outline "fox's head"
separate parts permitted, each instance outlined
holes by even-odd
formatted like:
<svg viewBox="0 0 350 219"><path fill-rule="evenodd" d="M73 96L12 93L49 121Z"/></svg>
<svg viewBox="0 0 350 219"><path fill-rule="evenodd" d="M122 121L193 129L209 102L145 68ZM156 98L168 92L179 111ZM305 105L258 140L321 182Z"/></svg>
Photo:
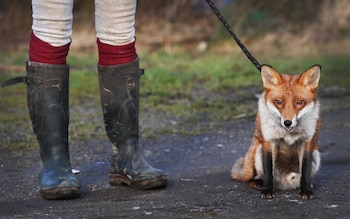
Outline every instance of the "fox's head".
<svg viewBox="0 0 350 219"><path fill-rule="evenodd" d="M303 73L299 75L293 75L281 74L268 65L261 65L261 74L265 91L265 103L268 108L276 117L280 118L280 125L288 132L292 132L297 125L300 119L311 111L312 111L316 103L316 92L320 76L320 66L316 65L312 66Z"/></svg>

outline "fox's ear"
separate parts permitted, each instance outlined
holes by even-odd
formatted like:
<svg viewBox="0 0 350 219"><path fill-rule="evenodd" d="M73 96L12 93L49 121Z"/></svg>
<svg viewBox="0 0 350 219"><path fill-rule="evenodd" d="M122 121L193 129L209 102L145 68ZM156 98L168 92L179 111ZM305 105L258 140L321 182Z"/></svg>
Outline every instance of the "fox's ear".
<svg viewBox="0 0 350 219"><path fill-rule="evenodd" d="M298 81L301 84L305 86L310 88L311 89L315 89L318 87L318 83L320 78L321 70L321 66L319 65L314 65L305 71L300 77Z"/></svg>
<svg viewBox="0 0 350 219"><path fill-rule="evenodd" d="M266 88L270 88L279 84L282 82L282 79L279 73L270 66L268 65L262 65L261 68L261 75L264 87Z"/></svg>

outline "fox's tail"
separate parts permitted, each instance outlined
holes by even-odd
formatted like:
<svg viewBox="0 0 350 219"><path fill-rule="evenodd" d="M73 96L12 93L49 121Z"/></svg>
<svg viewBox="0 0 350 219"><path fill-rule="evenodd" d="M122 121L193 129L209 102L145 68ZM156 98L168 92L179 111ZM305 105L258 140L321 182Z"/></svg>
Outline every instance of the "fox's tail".
<svg viewBox="0 0 350 219"><path fill-rule="evenodd" d="M242 175L244 163L244 157L242 157L237 160L236 161L231 170L231 177L234 179L238 180L242 180L243 176Z"/></svg>
<svg viewBox="0 0 350 219"><path fill-rule="evenodd" d="M236 180L247 182L248 182L254 179L255 175L254 173L255 165L255 157L256 149L255 147L251 147L246 154L245 157L239 158L234 165L231 170L231 177Z"/></svg>

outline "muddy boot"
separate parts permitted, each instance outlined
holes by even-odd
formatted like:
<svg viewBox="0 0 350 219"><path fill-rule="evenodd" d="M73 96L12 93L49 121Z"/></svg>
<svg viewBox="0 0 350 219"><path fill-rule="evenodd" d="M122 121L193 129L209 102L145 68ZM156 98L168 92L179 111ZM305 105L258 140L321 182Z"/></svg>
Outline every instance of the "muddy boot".
<svg viewBox="0 0 350 219"><path fill-rule="evenodd" d="M40 149L40 154L42 161L42 167L39 174L40 192L44 199L66 199L79 197L79 187L77 178L72 172L69 156L68 139L68 125L69 121L68 100L68 95L69 65L52 65L33 62L27 62L27 93L28 107L34 132L36 135Z"/></svg>
<svg viewBox="0 0 350 219"><path fill-rule="evenodd" d="M167 186L167 176L162 170L156 169L149 165L144 159L141 154L139 143L139 126L138 122L139 106L139 79L143 71L139 69L138 58L130 63L112 66L98 66L100 86L101 100L104 118L105 128L108 136L112 144L113 155L112 156L109 179L112 186L125 184L135 189L155 189Z"/></svg>

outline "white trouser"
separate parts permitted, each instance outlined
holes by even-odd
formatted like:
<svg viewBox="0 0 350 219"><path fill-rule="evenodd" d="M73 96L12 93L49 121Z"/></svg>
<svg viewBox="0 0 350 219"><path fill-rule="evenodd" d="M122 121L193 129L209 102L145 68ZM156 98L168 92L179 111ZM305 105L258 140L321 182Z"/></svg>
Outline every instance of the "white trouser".
<svg viewBox="0 0 350 219"><path fill-rule="evenodd" d="M136 4L136 0L95 0L95 20L96 36L102 42L111 45L116 45L116 46L129 44L135 40L135 30L134 26L135 22ZM33 21L32 28L33 32L39 39L52 45L53 46L62 46L71 42L73 14L73 0L32 0Z"/></svg>

